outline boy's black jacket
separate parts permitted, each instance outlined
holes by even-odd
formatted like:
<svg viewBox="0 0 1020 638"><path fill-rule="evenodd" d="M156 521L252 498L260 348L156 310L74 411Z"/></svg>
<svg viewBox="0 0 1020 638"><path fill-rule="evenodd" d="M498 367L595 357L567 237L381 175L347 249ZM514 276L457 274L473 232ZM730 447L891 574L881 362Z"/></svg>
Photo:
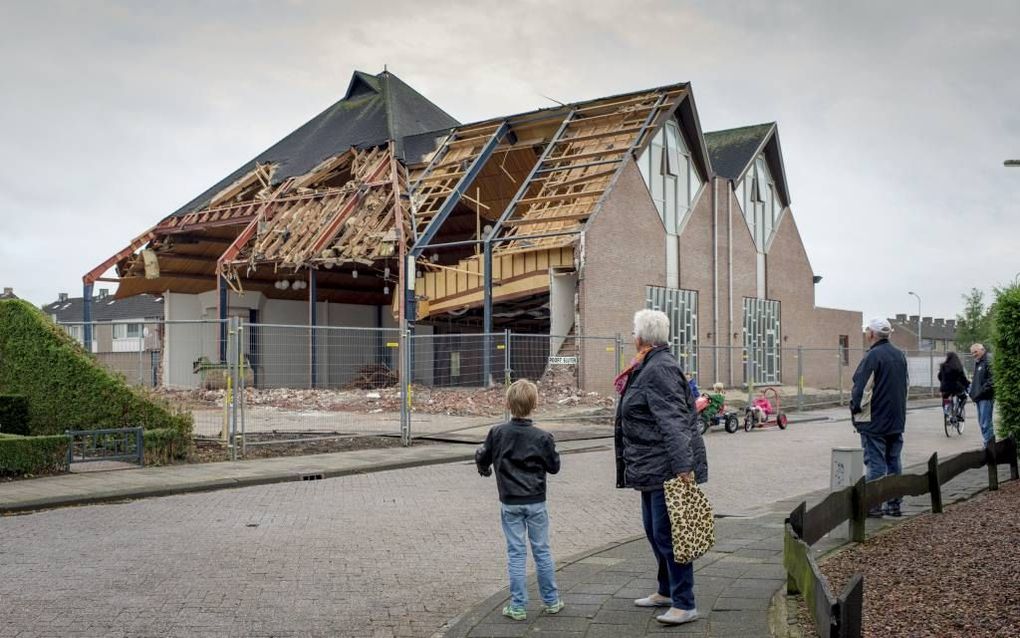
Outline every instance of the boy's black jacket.
<svg viewBox="0 0 1020 638"><path fill-rule="evenodd" d="M493 427L489 432L483 445L476 451L475 460L479 473L483 476L491 475L491 466L495 467L498 491L501 502L511 505L543 502L546 498L546 473L557 474L560 468L560 460L552 435L533 425L531 420L514 418L509 422Z"/></svg>

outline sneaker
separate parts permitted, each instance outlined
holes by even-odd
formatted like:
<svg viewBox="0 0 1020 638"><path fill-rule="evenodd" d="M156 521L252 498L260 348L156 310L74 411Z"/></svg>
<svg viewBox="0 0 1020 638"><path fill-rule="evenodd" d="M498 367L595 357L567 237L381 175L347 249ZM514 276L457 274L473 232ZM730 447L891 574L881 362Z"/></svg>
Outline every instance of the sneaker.
<svg viewBox="0 0 1020 638"><path fill-rule="evenodd" d="M559 613L563 608L564 610L565 605L560 599L554 603L550 605L545 605L543 612L549 614L555 614Z"/></svg>
<svg viewBox="0 0 1020 638"><path fill-rule="evenodd" d="M686 610L671 607L666 613L656 617L657 622L669 625L678 625L692 622L698 619L698 613L696 609Z"/></svg>
<svg viewBox="0 0 1020 638"><path fill-rule="evenodd" d="M884 515L892 517L902 517L902 510L898 507L891 507L884 510Z"/></svg>
<svg viewBox="0 0 1020 638"><path fill-rule="evenodd" d="M634 604L639 607L664 607L671 606L671 598L655 593L650 596L635 600Z"/></svg>
<svg viewBox="0 0 1020 638"><path fill-rule="evenodd" d="M882 518L884 515L883 510L879 509L869 510L867 517L870 518Z"/></svg>
<svg viewBox="0 0 1020 638"><path fill-rule="evenodd" d="M506 605L502 611L502 615L510 618L516 621L521 621L526 620L527 616L525 608L517 607L510 605Z"/></svg>

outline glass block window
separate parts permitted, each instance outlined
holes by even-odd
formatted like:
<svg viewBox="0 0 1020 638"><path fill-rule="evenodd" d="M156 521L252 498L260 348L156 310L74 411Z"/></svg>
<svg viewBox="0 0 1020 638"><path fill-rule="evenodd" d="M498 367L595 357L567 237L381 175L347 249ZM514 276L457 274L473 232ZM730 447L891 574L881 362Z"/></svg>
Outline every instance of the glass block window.
<svg viewBox="0 0 1020 638"><path fill-rule="evenodd" d="M663 311L670 319L670 343L672 352L679 362L685 374L698 373L698 322L697 318L698 298L698 291L652 286L646 286L646 308Z"/></svg>
<svg viewBox="0 0 1020 638"><path fill-rule="evenodd" d="M781 347L780 342L781 310L779 301L759 298L744 298L744 372L745 383L751 382L757 385L781 383Z"/></svg>

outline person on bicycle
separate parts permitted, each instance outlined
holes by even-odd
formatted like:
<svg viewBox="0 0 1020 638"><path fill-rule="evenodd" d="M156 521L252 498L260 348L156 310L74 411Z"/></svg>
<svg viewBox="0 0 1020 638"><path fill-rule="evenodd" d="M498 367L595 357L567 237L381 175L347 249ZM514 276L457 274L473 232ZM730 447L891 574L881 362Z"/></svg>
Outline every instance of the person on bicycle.
<svg viewBox="0 0 1020 638"><path fill-rule="evenodd" d="M940 383L940 390L943 401L944 411L948 414L952 406L952 399L957 396L960 418L963 419L963 405L967 398L967 390L970 385L961 360L956 352L948 352L945 361L941 363L937 377Z"/></svg>

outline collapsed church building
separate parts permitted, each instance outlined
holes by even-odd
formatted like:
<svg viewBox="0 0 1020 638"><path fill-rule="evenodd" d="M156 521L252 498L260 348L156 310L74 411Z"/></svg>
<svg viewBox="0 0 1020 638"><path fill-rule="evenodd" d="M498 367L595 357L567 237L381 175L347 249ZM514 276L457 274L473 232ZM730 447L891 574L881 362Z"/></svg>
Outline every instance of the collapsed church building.
<svg viewBox="0 0 1020 638"><path fill-rule="evenodd" d="M343 326L410 330L413 335L446 335L431 341L432 352L413 367L438 383L473 335L512 332L543 336L543 361L570 345L577 357L577 383L586 390L609 391L613 370L586 368L585 363L605 356L606 342L587 337L629 336L633 311L649 306L670 314L673 347L686 368L706 383L794 384L799 371L787 349L797 347L861 349L861 313L815 307L813 290L817 282L794 221L776 124L703 134L690 85L683 83L462 124L389 72L375 75L355 72L342 99L142 234L84 276L86 343L90 338L92 288L97 281L116 281L118 299L144 293L164 295L165 321L238 318L255 325ZM336 347L311 333L307 347L287 353L287 365L308 370L308 384L319 385ZM493 338L468 382L483 385L503 378L504 362ZM272 361L258 359L271 332L249 333L245 353L265 381L273 378ZM176 356L189 365L196 352L174 354L174 343L165 343L164 367ZM202 356L225 358L226 324L221 324L218 345ZM529 377L544 373L533 361L508 364ZM396 368L400 357L380 349L379 360ZM816 375L837 376L834 365Z"/></svg>

